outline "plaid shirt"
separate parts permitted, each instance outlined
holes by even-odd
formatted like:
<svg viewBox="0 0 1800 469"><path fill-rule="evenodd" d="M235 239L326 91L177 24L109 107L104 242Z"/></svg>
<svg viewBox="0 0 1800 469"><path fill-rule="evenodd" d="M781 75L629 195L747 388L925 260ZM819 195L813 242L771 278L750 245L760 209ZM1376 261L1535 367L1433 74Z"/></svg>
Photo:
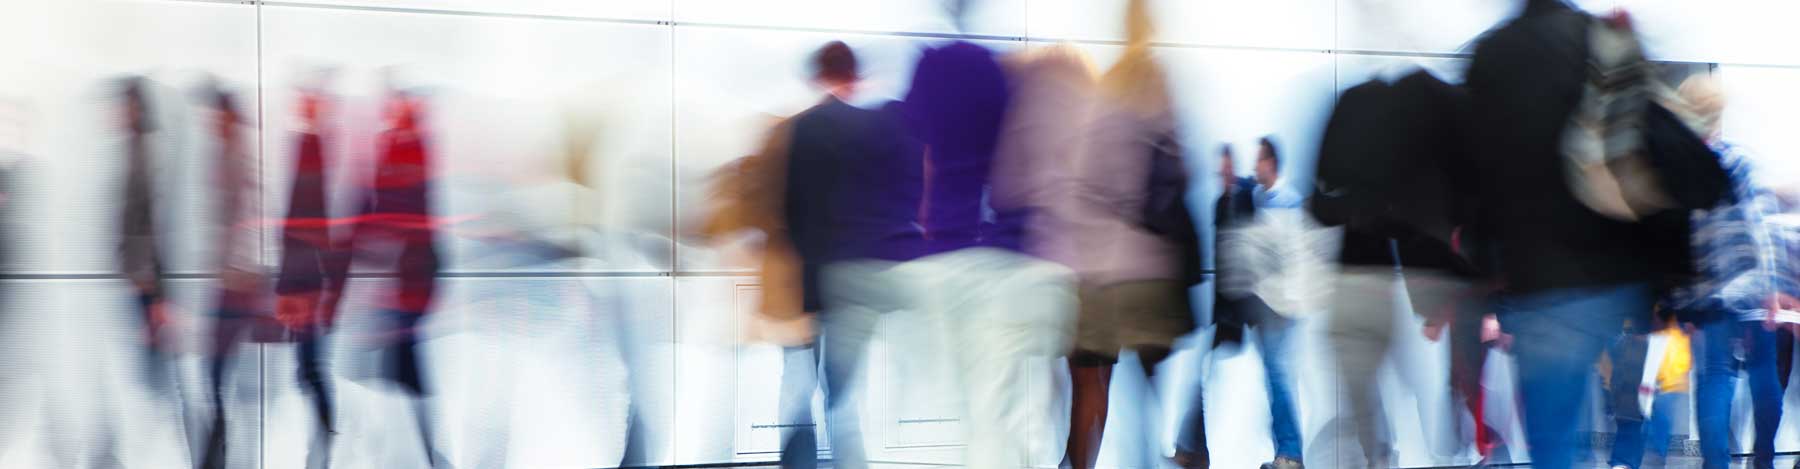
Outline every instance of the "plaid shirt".
<svg viewBox="0 0 1800 469"><path fill-rule="evenodd" d="M1713 145L1730 177L1737 201L1704 211L1696 211L1693 217L1692 249L1699 275L1694 283L1675 291L1669 300L1681 309L1734 314L1740 321L1762 321L1767 314L1766 302L1777 291L1800 298L1800 272L1787 256L1788 238L1779 225L1764 220L1780 211L1779 202L1771 191L1753 179L1754 166L1748 154L1734 145L1720 143ZM1800 323L1800 315L1784 319Z"/></svg>

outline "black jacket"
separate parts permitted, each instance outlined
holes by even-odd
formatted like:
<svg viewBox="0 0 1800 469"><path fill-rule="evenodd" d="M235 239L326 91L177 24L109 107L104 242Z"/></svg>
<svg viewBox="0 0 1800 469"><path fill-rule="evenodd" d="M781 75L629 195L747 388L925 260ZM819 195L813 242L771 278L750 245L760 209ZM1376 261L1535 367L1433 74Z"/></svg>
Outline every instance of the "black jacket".
<svg viewBox="0 0 1800 469"><path fill-rule="evenodd" d="M1493 227L1502 277L1510 291L1525 293L1543 290L1654 281L1664 267L1654 257L1659 246L1646 238L1644 225L1610 219L1593 212L1575 198L1565 180L1560 141L1564 129L1583 92L1588 52L1586 37L1591 18L1555 0L1533 0L1521 16L1488 33L1477 46L1467 77L1471 98L1471 139L1474 171L1482 176L1477 188L1482 198L1481 222Z"/></svg>

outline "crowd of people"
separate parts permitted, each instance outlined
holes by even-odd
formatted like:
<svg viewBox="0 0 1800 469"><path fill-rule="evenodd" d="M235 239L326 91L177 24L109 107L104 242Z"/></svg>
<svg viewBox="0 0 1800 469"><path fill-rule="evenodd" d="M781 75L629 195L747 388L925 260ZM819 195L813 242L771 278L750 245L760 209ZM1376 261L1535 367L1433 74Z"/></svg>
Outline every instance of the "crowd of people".
<svg viewBox="0 0 1800 469"><path fill-rule="evenodd" d="M1264 137L1255 148L1253 177L1241 177L1231 145L1218 149L1220 185L1209 244L1187 204L1190 174L1166 73L1150 51L1150 21L1144 2L1130 2L1123 55L1099 73L1078 48L1058 44L1005 55L962 41L926 49L904 98L870 109L850 106L859 86L854 52L842 43L827 44L812 57L815 82L827 94L819 104L772 129L774 144L734 166L719 197L753 200L725 216L768 234L765 321L816 317L835 467L866 467L847 386L861 367L869 335L884 312L926 311L952 345L967 406L969 467L1026 466L1028 413L1056 410L1024 408L1020 367L1034 359L1066 357L1071 391L1064 467L1094 468L1105 429L1114 363L1128 350L1148 377L1199 324L1190 292L1216 273L1211 315L1215 346L1239 344L1252 331L1263 358L1274 451L1263 468L1392 467L1398 460L1375 376L1388 361L1408 309L1422 317L1426 337L1451 341L1451 384L1477 422L1469 440L1486 462L1501 446L1528 452L1531 467L1558 469L1576 465L1585 398L1596 366L1605 368L1616 437L1609 466L1634 469L1667 456L1673 397L1694 388L1704 467L1730 466L1730 409L1740 365L1750 378L1756 418L1753 467L1771 467L1792 338L1785 330L1800 290L1787 242L1793 229L1769 218L1793 205L1790 193L1755 178L1754 160L1720 137L1723 91L1705 72L1668 85L1644 56L1625 13L1597 18L1555 0L1530 0L1519 16L1480 38L1464 83L1449 83L1425 71L1353 86L1342 94L1326 128L1313 188L1284 185L1279 143ZM1342 403L1339 434L1355 443L1305 451L1285 348L1298 316L1322 315ZM1484 421L1483 364L1494 347L1514 357L1526 441L1506 442ZM1184 467L1209 467L1204 408L1196 393L1193 413L1182 419L1172 463ZM784 467L812 467L811 444L788 447Z"/></svg>
<svg viewBox="0 0 1800 469"><path fill-rule="evenodd" d="M1580 461L1582 417L1595 375L1605 378L1614 439L1608 466L1638 469L1665 461L1677 403L1692 395L1704 468L1731 467L1731 406L1741 369L1748 376L1755 435L1750 467L1771 469L1800 316L1800 228L1776 217L1800 205L1795 191L1758 178L1756 156L1722 138L1722 84L1702 72L1670 84L1645 57L1626 14L1595 17L1557 0L1525 0L1520 14L1480 38L1461 84L1424 71L1370 80L1344 90L1324 127L1315 175L1283 175L1288 149L1275 137L1193 151L1171 91L1171 77L1156 56L1148 1L1130 0L1121 55L1102 71L1074 44L1052 44L1005 53L956 39L923 50L902 97L866 107L857 52L843 42L826 43L810 56L810 79L823 95L815 106L772 125L758 149L715 173L702 239L754 232L762 295L745 337L786 347L781 389L782 467L813 468L821 464L812 422L826 422L832 468L868 468L855 389L881 322L903 311L922 316L945 349L959 390L968 468L1029 468L1041 415L1067 415L1062 467L1095 468L1109 421L1160 436L1165 421L1108 418L1111 403L1188 398L1171 453L1141 463L1205 469L1222 449L1208 445L1207 403L1192 389L1147 388L1145 395L1114 396L1115 365L1153 378L1186 339L1210 330L1209 348L1257 347L1267 396L1271 446L1264 469L1395 467L1399 457L1376 375L1397 360L1400 326L1419 323L1426 339L1449 341L1449 386L1476 423L1464 438L1486 464L1505 450L1527 455L1532 468L1568 469ZM206 355L212 417L194 461L205 469L229 467L225 391L235 351L244 341L292 343L315 421L308 466L329 465L338 418L321 341L336 325L353 264L391 277L378 294L380 378L412 400L427 464L448 463L434 445L419 325L433 308L443 267L437 237L454 224L432 208L434 163L422 117L428 100L398 88L387 92L373 175L358 185L352 214L334 213L324 115L334 103L320 88L300 89L286 209L275 219L261 215L261 184L238 95L216 85L201 92L217 154L205 197L218 215L206 241L217 250L216 306ZM157 128L142 79L127 79L115 89L124 152L118 267L131 284L146 333L144 387L172 396L164 331L173 314L160 236L167 228L155 205L154 155L145 140ZM1290 348L1302 322L1321 323L1341 414L1326 430L1348 444L1307 447ZM1482 417L1490 407L1484 364L1496 348L1513 358L1524 441L1507 441ZM1024 397L1038 363L1066 362L1067 409ZM1195 203L1197 164L1216 161L1219 188L1210 213ZM632 408L624 461L641 461L648 444ZM278 266L261 266L262 232L273 229ZM825 415L811 415L814 392L824 395Z"/></svg>

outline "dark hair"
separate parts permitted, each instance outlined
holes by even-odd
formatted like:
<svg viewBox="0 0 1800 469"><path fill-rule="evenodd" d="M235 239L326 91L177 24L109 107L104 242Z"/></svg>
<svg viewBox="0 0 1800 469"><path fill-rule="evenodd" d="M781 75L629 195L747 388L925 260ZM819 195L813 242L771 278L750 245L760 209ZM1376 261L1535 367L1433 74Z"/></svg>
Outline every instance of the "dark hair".
<svg viewBox="0 0 1800 469"><path fill-rule="evenodd" d="M1281 161L1279 153L1275 142L1272 136L1266 136L1259 139L1259 146L1266 152L1262 155L1259 155L1259 159L1266 158L1272 160L1277 168L1280 168Z"/></svg>
<svg viewBox="0 0 1800 469"><path fill-rule="evenodd" d="M121 105L132 107L126 109L132 122L132 132L143 133L153 131L155 127L149 107L147 85L142 77L131 76L119 80L119 96L121 100Z"/></svg>
<svg viewBox="0 0 1800 469"><path fill-rule="evenodd" d="M813 56L811 63L815 79L830 81L848 81L855 80L858 75L858 65L856 56L849 46L841 41L832 41L819 49Z"/></svg>
<svg viewBox="0 0 1800 469"><path fill-rule="evenodd" d="M1232 146L1228 143L1220 145L1219 156L1223 158L1229 158L1233 155L1233 151Z"/></svg>
<svg viewBox="0 0 1800 469"><path fill-rule="evenodd" d="M238 101L235 94L221 87L215 87L210 90L210 103L215 110L228 114L231 120L235 122L242 122L243 116L236 104Z"/></svg>

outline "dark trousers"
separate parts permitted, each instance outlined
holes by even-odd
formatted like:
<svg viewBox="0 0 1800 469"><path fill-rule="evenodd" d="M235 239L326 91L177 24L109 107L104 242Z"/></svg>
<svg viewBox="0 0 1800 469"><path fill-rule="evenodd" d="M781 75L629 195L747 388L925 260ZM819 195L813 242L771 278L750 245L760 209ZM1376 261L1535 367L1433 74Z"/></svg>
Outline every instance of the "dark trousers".
<svg viewBox="0 0 1800 469"><path fill-rule="evenodd" d="M248 315L222 312L214 328L208 366L211 388L210 399L214 410L213 421L199 467L205 469L227 468L228 415L224 401L224 387L230 362L247 331L254 323ZM335 434L335 424L333 400L327 389L327 379L323 359L323 339L321 335L311 334L300 338L296 344L297 363L300 384L313 398L315 417L320 427L314 457L328 461L331 436Z"/></svg>

